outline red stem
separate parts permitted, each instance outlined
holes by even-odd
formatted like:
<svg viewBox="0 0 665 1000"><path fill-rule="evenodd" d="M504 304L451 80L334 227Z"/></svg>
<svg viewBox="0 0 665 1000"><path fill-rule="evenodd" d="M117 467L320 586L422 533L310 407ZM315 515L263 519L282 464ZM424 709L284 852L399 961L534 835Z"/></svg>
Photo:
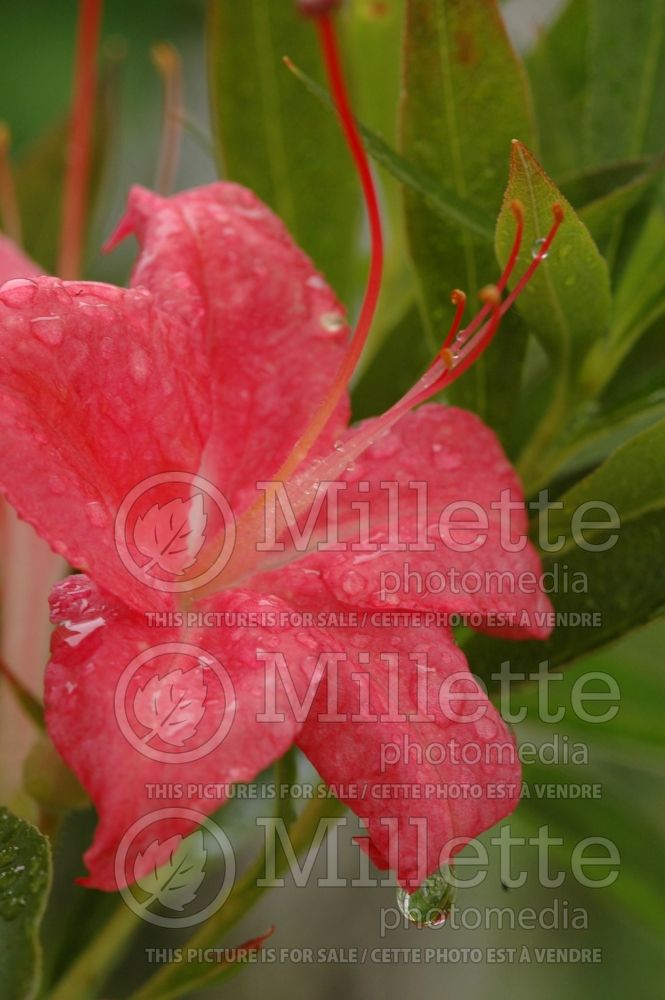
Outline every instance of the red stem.
<svg viewBox="0 0 665 1000"><path fill-rule="evenodd" d="M85 221L88 198L92 158L92 140L94 109L97 86L97 53L101 27L103 0L80 0L75 62L73 94L67 163L63 195L62 225L58 266L59 275L64 279L75 279L79 276L83 250Z"/></svg>

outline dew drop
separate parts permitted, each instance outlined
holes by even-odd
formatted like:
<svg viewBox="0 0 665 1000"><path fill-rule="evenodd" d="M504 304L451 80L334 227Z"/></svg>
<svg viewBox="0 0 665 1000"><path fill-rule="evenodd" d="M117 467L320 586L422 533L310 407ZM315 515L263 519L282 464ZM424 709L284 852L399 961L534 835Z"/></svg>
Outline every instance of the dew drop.
<svg viewBox="0 0 665 1000"><path fill-rule="evenodd" d="M13 279L4 283L0 290L0 300L9 307L21 307L30 304L33 300L36 294L38 287L37 283L31 279Z"/></svg>
<svg viewBox="0 0 665 1000"><path fill-rule="evenodd" d="M388 434L378 440L372 445L371 450L373 457L380 458L390 458L395 454L399 446L399 441L393 434Z"/></svg>
<svg viewBox="0 0 665 1000"><path fill-rule="evenodd" d="M456 893L455 887L448 882L448 875L452 873L452 869L448 866L444 866L441 870L428 877L416 891L410 893L400 887L397 891L397 904L400 911L407 919L419 927L436 928L444 925L450 914Z"/></svg>
<svg viewBox="0 0 665 1000"><path fill-rule="evenodd" d="M133 379L137 385L142 386L147 382L149 367L148 359L144 351L139 348L134 348L131 353L130 358L130 372Z"/></svg>
<svg viewBox="0 0 665 1000"><path fill-rule="evenodd" d="M346 328L346 319L340 312L325 312L320 315L319 320L320 326L325 333L334 335L339 333Z"/></svg>
<svg viewBox="0 0 665 1000"><path fill-rule="evenodd" d="M3 895L0 899L0 912L7 922L16 919L23 910L26 905L26 897L10 894Z"/></svg>
<svg viewBox="0 0 665 1000"><path fill-rule="evenodd" d="M95 501L87 504L86 507L86 514L91 524L95 527L104 527L108 520L106 512L103 506L100 502Z"/></svg>
<svg viewBox="0 0 665 1000"><path fill-rule="evenodd" d="M533 259L535 259L539 256L542 246L546 243L546 238L538 238L534 243L532 247L531 254ZM547 259L550 253L546 252L546 253L542 255L542 260Z"/></svg>
<svg viewBox="0 0 665 1000"><path fill-rule="evenodd" d="M45 316L43 317L36 317L31 320L31 328L34 335L43 343L49 346L57 346L62 342L64 335L64 325L62 320L56 316Z"/></svg>
<svg viewBox="0 0 665 1000"><path fill-rule="evenodd" d="M63 478L56 474L51 474L48 478L48 486L52 493L58 496L64 494L66 488L66 484Z"/></svg>

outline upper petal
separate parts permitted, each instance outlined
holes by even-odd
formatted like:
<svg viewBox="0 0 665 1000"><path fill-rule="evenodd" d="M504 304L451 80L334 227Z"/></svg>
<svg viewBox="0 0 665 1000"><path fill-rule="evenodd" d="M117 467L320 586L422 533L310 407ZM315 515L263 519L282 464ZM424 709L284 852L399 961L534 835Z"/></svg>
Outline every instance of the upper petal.
<svg viewBox="0 0 665 1000"><path fill-rule="evenodd" d="M114 520L124 497L148 477L173 469L197 472L208 429L205 366L188 350L185 327L158 308L149 292L124 290L96 283L72 283L44 277L11 281L0 289L0 449L5 457L0 474L0 489L19 514L73 565L88 570L103 585L139 608L163 605L165 596L141 583L125 570L114 543Z"/></svg>
<svg viewBox="0 0 665 1000"><path fill-rule="evenodd" d="M254 498L255 483L274 474L293 446L334 379L346 347L348 331L340 304L305 254L298 249L277 217L247 189L231 183L216 183L163 199L142 188L133 189L119 236L134 230L142 247L132 282L149 288L163 308L191 322L192 300L206 303L201 320L210 360L213 402L213 429L206 453L203 472L226 494L237 512ZM345 397L327 426L323 446L330 446L346 426L349 405Z"/></svg>

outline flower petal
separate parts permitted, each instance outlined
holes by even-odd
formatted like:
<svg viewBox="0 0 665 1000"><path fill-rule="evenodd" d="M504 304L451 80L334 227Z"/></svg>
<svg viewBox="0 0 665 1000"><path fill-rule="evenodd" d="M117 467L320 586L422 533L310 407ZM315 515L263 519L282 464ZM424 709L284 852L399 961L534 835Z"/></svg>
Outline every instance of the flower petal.
<svg viewBox="0 0 665 1000"><path fill-rule="evenodd" d="M324 671L310 713L296 741L332 789L363 821L370 839L360 841L378 867L393 869L404 888L415 888L468 842L511 812L519 801L521 768L512 736L474 677L449 630L426 624L423 612L368 612L338 604L316 572L298 576L293 567L282 572L282 588L295 608L312 613L320 626L325 615L328 648L342 654L335 671Z"/></svg>
<svg viewBox="0 0 665 1000"><path fill-rule="evenodd" d="M124 496L147 477L173 469L196 473L207 434L206 367L188 351L186 328L157 309L148 291L127 291L96 283L64 283L50 277L10 281L0 291L0 450L12 459L0 469L0 489L17 511L73 565L90 571L100 583L138 608L164 606L165 596L135 580L123 566L114 545L114 520Z"/></svg>
<svg viewBox="0 0 665 1000"><path fill-rule="evenodd" d="M527 518L522 488L494 433L473 413L430 403L407 415L349 465L342 478L347 484L339 496L338 522L345 547L339 551L321 551L293 565L319 569L337 598L345 603L376 609L394 607L471 615L473 627L515 638L545 638L551 632L550 603L540 587L541 562L527 535ZM361 534L362 510L367 510L369 527Z"/></svg>
<svg viewBox="0 0 665 1000"><path fill-rule="evenodd" d="M334 379L345 351L348 331L340 304L305 254L296 247L280 220L250 192L234 183L216 183L163 199L140 187L132 190L127 214L119 229L119 237L134 230L142 247L132 282L149 288L166 311L190 318L192 301L205 301L204 321L213 380L213 429L202 472L226 494L237 514L254 498L256 481L272 477L287 456ZM348 400L344 398L323 434L322 447L330 447L348 423Z"/></svg>
<svg viewBox="0 0 665 1000"><path fill-rule="evenodd" d="M169 625L158 628L155 620L131 611L103 593L86 576L74 576L55 587L52 598L53 618L58 624L46 677L46 714L48 731L57 748L91 796L100 816L93 845L84 856L90 874L83 884L113 891L125 880L116 873L116 853L123 838L136 822L163 808L183 806L207 814L217 809L227 797L228 788L218 788L210 795L210 784L249 781L290 747L301 724L282 689L275 693L279 719L257 719L265 706L264 665L258 652L277 646L287 660L299 699L303 700L315 662L310 645L302 645L289 625L265 627L261 622L289 609L282 601L238 591L220 594L203 609L211 615L226 615L231 624L216 627L217 617L208 619L213 627ZM189 833L195 824L176 815L160 825L160 843L177 834ZM148 826L132 840L132 854L145 853L155 839ZM162 843L158 863L167 860L168 844ZM153 793L157 786L164 790L158 799ZM132 877L141 878L140 866Z"/></svg>

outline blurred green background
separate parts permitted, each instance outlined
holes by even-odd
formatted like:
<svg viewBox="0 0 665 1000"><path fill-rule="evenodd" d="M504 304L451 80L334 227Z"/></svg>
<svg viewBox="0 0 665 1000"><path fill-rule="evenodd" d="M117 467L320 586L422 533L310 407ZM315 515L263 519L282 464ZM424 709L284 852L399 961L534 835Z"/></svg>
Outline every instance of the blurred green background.
<svg viewBox="0 0 665 1000"><path fill-rule="evenodd" d="M664 626L655 624L598 657L570 669L563 692L584 669L602 669L617 678L622 694L619 715L602 727L566 721L555 729L589 745L588 768L554 767L530 774L536 781L600 781L603 791L601 801L525 803L511 822L514 831L530 837L543 822L565 840L564 855L583 837L598 835L614 839L622 855L621 875L611 889L582 889L568 876L559 890L539 888L534 850L524 853L530 877L523 888L505 891L494 863L482 887L459 892L458 907L549 908L555 899L588 911L588 930L396 930L381 938L380 908L394 906L394 889L330 888L288 886L268 893L225 944L244 941L274 924L278 927L269 946L296 948L457 948L518 947L602 948L601 964L518 964L459 963L313 964L292 962L248 968L228 986L215 987L201 996L272 997L279 1000L301 992L307 996L361 998L376 993L395 1000L411 994L549 1000L638 996L650 1000L665 996L664 901L665 794L662 727ZM104 32L106 50L123 54L120 76L121 100L114 116L111 143L89 243L86 274L103 280L124 281L132 261L131 244L104 258L97 249L118 218L130 183L153 184L161 130L161 83L148 55L152 42L173 41L184 59L187 109L193 125L204 137L186 128L177 187L207 182L217 176L209 137L203 0L110 0L105 11ZM73 0L33 0L3 6L0 70L0 117L11 126L16 157L25 157L44 132L65 118L69 101L76 4ZM91 832L91 816L72 816L60 839L58 883L44 928L48 961L55 967L68 950L59 933L68 922L84 939L109 903L72 886L72 876L80 871L80 852ZM526 50L558 5L537 0L518 0L505 4L509 27L518 46ZM147 929L108 989L115 996L146 976L146 947L176 947L181 938ZM519 729L522 738L551 739L553 728L536 722L532 703L530 721ZM348 827L343 833L343 873L353 879L358 870ZM252 818L237 803L224 819L237 831Z"/></svg>

